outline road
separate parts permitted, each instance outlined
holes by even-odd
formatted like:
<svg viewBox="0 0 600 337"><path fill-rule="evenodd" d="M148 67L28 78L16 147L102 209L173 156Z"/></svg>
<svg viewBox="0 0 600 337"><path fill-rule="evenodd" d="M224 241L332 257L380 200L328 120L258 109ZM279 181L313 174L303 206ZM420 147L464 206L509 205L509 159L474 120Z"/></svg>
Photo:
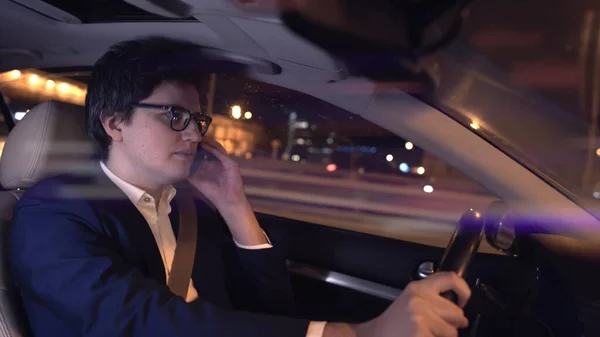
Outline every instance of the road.
<svg viewBox="0 0 600 337"><path fill-rule="evenodd" d="M421 180L399 181L392 179L375 182L363 179L353 179L339 174L330 176L303 171L295 172L278 168L273 169L241 164L241 170L247 195L256 211L324 225L440 247L446 246L459 218L469 207L484 210L491 201L496 200L493 196L473 192L471 187L465 185L465 191L441 189L437 188L431 193L424 193ZM487 243L482 243L481 252L496 253Z"/></svg>

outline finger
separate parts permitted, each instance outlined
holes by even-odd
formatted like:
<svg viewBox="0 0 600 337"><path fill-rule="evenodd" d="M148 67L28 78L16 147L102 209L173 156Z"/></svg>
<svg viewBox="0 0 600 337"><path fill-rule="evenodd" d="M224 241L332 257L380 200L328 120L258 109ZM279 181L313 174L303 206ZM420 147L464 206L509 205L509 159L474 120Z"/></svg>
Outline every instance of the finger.
<svg viewBox="0 0 600 337"><path fill-rule="evenodd" d="M234 160L230 158L228 154L220 151L216 148L208 144L201 144L202 148L217 158L225 168L226 167L230 168L237 164Z"/></svg>
<svg viewBox="0 0 600 337"><path fill-rule="evenodd" d="M456 273L452 272L437 272L427 278L428 279L423 280L424 285L432 287L436 294L440 294L447 291L451 290L455 292L458 297L458 306L462 308L466 305L471 295L471 291L468 285L465 280L459 277Z"/></svg>
<svg viewBox="0 0 600 337"><path fill-rule="evenodd" d="M468 319L464 316L464 311L455 304L448 300L436 294L429 293L426 295L424 295L424 299L429 303L431 309L440 317L445 321L453 326L457 328L466 328L468 325Z"/></svg>
<svg viewBox="0 0 600 337"><path fill-rule="evenodd" d="M226 163L233 162L228 153L223 149L214 146L210 144L201 144L201 147L209 153L214 155L214 156L218 158L221 163Z"/></svg>
<svg viewBox="0 0 600 337"><path fill-rule="evenodd" d="M457 328L449 324L441 318L433 311L428 311L426 315L427 325L432 335L436 337L457 337L458 333Z"/></svg>
<svg viewBox="0 0 600 337"><path fill-rule="evenodd" d="M227 154L222 152L217 148L209 144L205 143L201 143L201 147L208 152L216 157L223 163L231 161L231 159Z"/></svg>
<svg viewBox="0 0 600 337"><path fill-rule="evenodd" d="M434 335L429 328L425 327L416 333L415 335L421 337L438 337Z"/></svg>
<svg viewBox="0 0 600 337"><path fill-rule="evenodd" d="M211 138L205 138L202 142L201 144L206 144L213 147L218 150L222 153L226 154L227 152L223 146L217 141Z"/></svg>

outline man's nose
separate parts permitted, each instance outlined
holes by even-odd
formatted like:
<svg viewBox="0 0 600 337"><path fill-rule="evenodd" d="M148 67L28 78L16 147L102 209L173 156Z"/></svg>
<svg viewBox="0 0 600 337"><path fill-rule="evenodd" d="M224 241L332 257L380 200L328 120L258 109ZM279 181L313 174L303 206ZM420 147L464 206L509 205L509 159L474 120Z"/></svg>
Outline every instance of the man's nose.
<svg viewBox="0 0 600 337"><path fill-rule="evenodd" d="M181 131L182 133L182 138L187 141L196 142L200 142L203 138L200 131L199 127L193 119L185 129Z"/></svg>

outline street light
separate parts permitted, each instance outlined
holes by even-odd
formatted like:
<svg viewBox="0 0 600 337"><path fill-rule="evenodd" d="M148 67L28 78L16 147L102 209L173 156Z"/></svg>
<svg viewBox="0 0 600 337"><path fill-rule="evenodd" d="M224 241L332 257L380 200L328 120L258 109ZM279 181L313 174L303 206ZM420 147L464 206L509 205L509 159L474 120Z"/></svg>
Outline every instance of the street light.
<svg viewBox="0 0 600 337"><path fill-rule="evenodd" d="M412 150L414 147L413 143L411 142L406 142L405 144L405 148L408 150Z"/></svg>
<svg viewBox="0 0 600 337"><path fill-rule="evenodd" d="M20 120L25 116L26 112L15 112L14 117L16 120Z"/></svg>
<svg viewBox="0 0 600 337"><path fill-rule="evenodd" d="M309 126L308 122L304 121L299 121L294 124L295 128L302 129L307 129Z"/></svg>
<svg viewBox="0 0 600 337"><path fill-rule="evenodd" d="M235 119L237 119L241 118L242 113L241 112L241 107L238 105L234 105L231 109L232 117Z"/></svg>
<svg viewBox="0 0 600 337"><path fill-rule="evenodd" d="M67 83L60 83L58 86L58 90L63 93L65 93L69 91L70 87Z"/></svg>
<svg viewBox="0 0 600 337"><path fill-rule="evenodd" d="M9 79L15 80L21 77L22 73L18 70L13 70L9 72L8 75L11 78Z"/></svg>
<svg viewBox="0 0 600 337"><path fill-rule="evenodd" d="M246 111L248 112L245 112L244 117L246 119L251 119L253 115L252 114L250 111Z"/></svg>
<svg viewBox="0 0 600 337"><path fill-rule="evenodd" d="M34 74L33 74L29 76L29 83L32 85L38 84L40 81L40 77L38 75Z"/></svg>

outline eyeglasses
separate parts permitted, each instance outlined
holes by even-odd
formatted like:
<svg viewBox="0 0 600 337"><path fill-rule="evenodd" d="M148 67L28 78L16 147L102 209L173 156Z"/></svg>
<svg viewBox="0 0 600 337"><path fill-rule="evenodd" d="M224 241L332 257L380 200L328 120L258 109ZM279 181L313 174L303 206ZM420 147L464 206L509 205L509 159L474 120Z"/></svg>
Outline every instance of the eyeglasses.
<svg viewBox="0 0 600 337"><path fill-rule="evenodd" d="M131 104L131 108L136 108L155 109L167 111L169 118L169 127L175 131L183 131L189 124L192 118L195 120L202 136L205 135L212 121L211 117L205 114L201 113L194 114L188 110L177 106L168 106L140 103L135 104Z"/></svg>

